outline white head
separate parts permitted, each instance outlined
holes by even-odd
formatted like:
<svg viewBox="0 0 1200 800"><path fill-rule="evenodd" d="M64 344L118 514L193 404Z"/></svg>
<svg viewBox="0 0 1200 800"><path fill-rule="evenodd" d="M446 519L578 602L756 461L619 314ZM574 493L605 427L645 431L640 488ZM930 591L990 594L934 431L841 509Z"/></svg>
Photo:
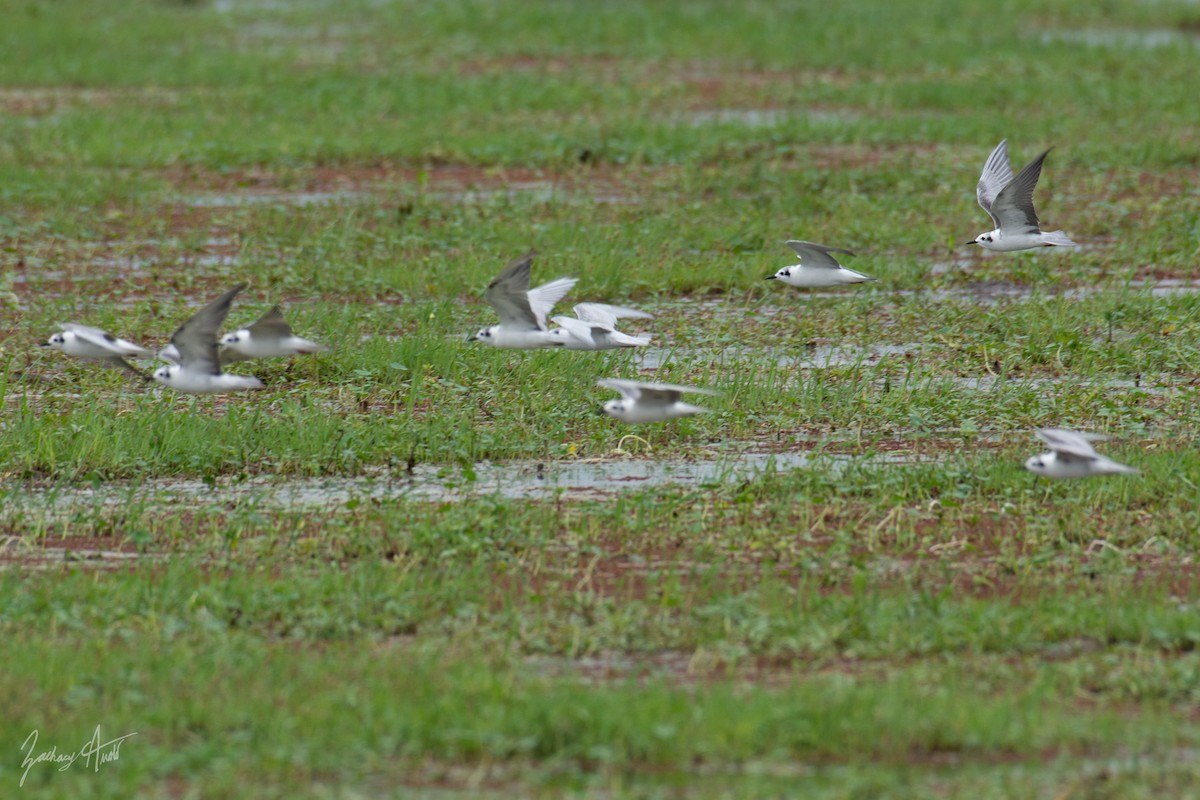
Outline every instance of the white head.
<svg viewBox="0 0 1200 800"><path fill-rule="evenodd" d="M468 337L468 341L481 341L489 344L494 342L494 337L500 327L498 325L483 329L482 329L472 336Z"/></svg>
<svg viewBox="0 0 1200 800"><path fill-rule="evenodd" d="M785 280L791 276L792 272L792 267L790 266L779 269L775 274L766 277L765 280L773 280L777 279L781 280Z"/></svg>
<svg viewBox="0 0 1200 800"><path fill-rule="evenodd" d="M968 242L964 243L964 246L968 245L977 244L983 246L994 244L996 231L991 231L980 235Z"/></svg>
<svg viewBox="0 0 1200 800"><path fill-rule="evenodd" d="M239 330L229 333L222 337L219 344L223 346L234 346L247 341L251 338L251 332L247 329L239 329Z"/></svg>
<svg viewBox="0 0 1200 800"><path fill-rule="evenodd" d="M173 365L169 365L161 367L153 373L153 379L166 385L170 385L171 380L180 367Z"/></svg>
<svg viewBox="0 0 1200 800"><path fill-rule="evenodd" d="M1054 457L1054 453L1044 453L1044 454L1033 456L1027 459L1024 465L1026 469L1039 475L1046 475L1050 467L1050 463Z"/></svg>
<svg viewBox="0 0 1200 800"><path fill-rule="evenodd" d="M619 420L624 420L628 410L625 398L620 398L607 401L602 408L602 412L607 414Z"/></svg>
<svg viewBox="0 0 1200 800"><path fill-rule="evenodd" d="M57 332L50 337L48 341L42 344L41 346L62 350L65 346L69 338L74 338L73 332Z"/></svg>

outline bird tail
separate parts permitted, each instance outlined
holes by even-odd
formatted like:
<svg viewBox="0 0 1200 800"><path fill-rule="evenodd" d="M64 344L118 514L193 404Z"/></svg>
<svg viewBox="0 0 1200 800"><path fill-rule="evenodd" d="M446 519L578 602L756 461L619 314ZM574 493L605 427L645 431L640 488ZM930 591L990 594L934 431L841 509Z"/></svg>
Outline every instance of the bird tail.
<svg viewBox="0 0 1200 800"><path fill-rule="evenodd" d="M1107 472L1114 474L1120 473L1125 474L1139 474L1139 470L1133 467L1116 462L1109 459L1104 459L1104 466Z"/></svg>
<svg viewBox="0 0 1200 800"><path fill-rule="evenodd" d="M1078 246L1078 244L1069 238L1062 230L1050 232L1043 232L1042 237L1043 244L1049 246Z"/></svg>
<svg viewBox="0 0 1200 800"><path fill-rule="evenodd" d="M623 347L632 347L645 346L650 344L652 337L650 334L630 335L617 331L613 331L609 335L612 341Z"/></svg>
<svg viewBox="0 0 1200 800"><path fill-rule="evenodd" d="M711 413L709 409L694 405L681 402L677 402L674 407L684 416Z"/></svg>

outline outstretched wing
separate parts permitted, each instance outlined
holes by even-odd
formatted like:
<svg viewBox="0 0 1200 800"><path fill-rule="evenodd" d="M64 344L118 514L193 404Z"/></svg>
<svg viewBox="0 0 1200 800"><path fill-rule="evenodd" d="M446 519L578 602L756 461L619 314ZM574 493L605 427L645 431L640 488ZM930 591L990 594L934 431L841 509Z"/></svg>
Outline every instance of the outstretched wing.
<svg viewBox="0 0 1200 800"><path fill-rule="evenodd" d="M560 278L530 290L527 294L527 303L535 319L538 329L545 330L547 317L553 308L570 290L578 281L574 278Z"/></svg>
<svg viewBox="0 0 1200 800"><path fill-rule="evenodd" d="M1089 436L1079 432L1063 429L1038 429L1035 434L1054 451L1061 454L1087 460L1098 458L1098 455L1089 440Z"/></svg>
<svg viewBox="0 0 1200 800"><path fill-rule="evenodd" d="M802 264L807 267L824 267L832 269L838 269L842 266L830 253L838 253L854 256L854 252L844 249L830 247L815 243L798 240L790 240L785 243L793 249Z"/></svg>
<svg viewBox="0 0 1200 800"><path fill-rule="evenodd" d="M1013 181L1014 176L1011 165L1007 147L1007 138L993 149L985 164L977 186L977 199L979 204L992 218L995 225L1000 228L1000 223L992 209L995 199L1002 189Z"/></svg>
<svg viewBox="0 0 1200 800"><path fill-rule="evenodd" d="M643 382L620 379L600 379L597 385L617 391L636 402L641 401L655 403L672 403L678 401L683 393L696 393L716 396L718 393L707 389L662 383Z"/></svg>
<svg viewBox="0 0 1200 800"><path fill-rule="evenodd" d="M490 282L485 292L485 299L496 311L503 326L512 328L538 330L537 319L530 305L528 296L529 292L531 265L535 251L531 251L510 262L498 276Z"/></svg>
<svg viewBox="0 0 1200 800"><path fill-rule="evenodd" d="M203 308L182 324L172 336L170 341L178 350L181 364L185 369L217 375L221 374L220 362L218 352L217 334L227 315L233 299L247 284L239 284Z"/></svg>
<svg viewBox="0 0 1200 800"><path fill-rule="evenodd" d="M279 306L275 305L254 323L247 327L253 337L267 339L292 337L292 331L285 319Z"/></svg>
<svg viewBox="0 0 1200 800"><path fill-rule="evenodd" d="M599 303L581 303L574 306L573 310L579 320L604 324L615 328L617 320L625 318L634 319L652 319L653 315L646 312L630 308Z"/></svg>
<svg viewBox="0 0 1200 800"><path fill-rule="evenodd" d="M1051 149L1047 149L1027 165L996 195L989 212L1000 229L1006 232L1019 232L1036 233L1040 231L1039 220L1033 205L1033 192L1039 179L1043 163Z"/></svg>

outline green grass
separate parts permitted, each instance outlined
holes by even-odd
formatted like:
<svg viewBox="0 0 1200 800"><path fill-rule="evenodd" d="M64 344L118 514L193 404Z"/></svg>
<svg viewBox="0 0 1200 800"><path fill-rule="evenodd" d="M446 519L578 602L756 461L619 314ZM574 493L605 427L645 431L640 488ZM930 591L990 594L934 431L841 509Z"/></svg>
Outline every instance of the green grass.
<svg viewBox="0 0 1200 800"><path fill-rule="evenodd" d="M1200 248L1200 113L1194 100L1197 12L1185 3L859 3L831 10L810 3L248 3L148 1L4 5L0 46L0 709L0 786L18 786L21 744L36 727L42 749L138 731L100 771L34 765L21 792L36 797L779 797L1134 797L1197 797L1195 608L1200 484L1195 411L1200 295L1191 285ZM267 382L265 392L191 400L36 346L62 321L88 322L156 348L197 305L245 280L229 322L243 325L279 301L298 333L334 347L316 358L237 365ZM463 340L495 319L481 293L507 260L534 247L534 282L578 276L570 298L646 307L656 347L644 364L627 354L494 351ZM1044 222L1087 244L1078 251L989 255L954 246L988 226L971 191L988 151L1007 136L1018 167L1053 144L1035 199ZM611 394L594 383L618 375L713 387L707 415L631 432L595 411ZM1101 448L1142 475L1063 484L1037 482L1021 468L1040 425L1106 432ZM761 280L792 259L782 241L796 237L847 247L876 284L810 297ZM669 463L722 462L716 477L590 493L528 477L631 456ZM810 453L800 468L741 469L743 452ZM493 491L494 469L516 471L541 491L528 500ZM283 491L327 482L338 500L290 502Z"/></svg>

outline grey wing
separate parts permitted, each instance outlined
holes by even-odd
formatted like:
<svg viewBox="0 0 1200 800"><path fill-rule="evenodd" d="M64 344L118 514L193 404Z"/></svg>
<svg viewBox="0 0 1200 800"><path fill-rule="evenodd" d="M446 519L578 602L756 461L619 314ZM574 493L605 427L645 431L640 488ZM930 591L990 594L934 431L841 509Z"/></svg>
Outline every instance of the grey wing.
<svg viewBox="0 0 1200 800"><path fill-rule="evenodd" d="M520 329L539 330L538 320L529 304L529 290L531 267L534 251L530 252L510 262L494 280L490 282L485 292L485 299L496 311L503 325Z"/></svg>
<svg viewBox="0 0 1200 800"><path fill-rule="evenodd" d="M790 240L785 243L795 252L802 264L814 267L825 267L835 269L841 268L841 264L830 253L838 253L854 256L853 252L840 248L835 248L800 240Z"/></svg>
<svg viewBox="0 0 1200 800"><path fill-rule="evenodd" d="M234 298L247 284L239 284L203 308L182 324L171 337L171 343L175 345L180 355L180 363L186 368L210 373L216 375L221 373L217 339L217 334L227 315Z"/></svg>
<svg viewBox="0 0 1200 800"><path fill-rule="evenodd" d="M652 319L653 315L646 312L630 308L599 303L581 303L573 306L573 311L579 320L604 324L615 327L617 320L625 318L634 319Z"/></svg>
<svg viewBox="0 0 1200 800"><path fill-rule="evenodd" d="M1005 186L1012 182L1014 177L1007 148L1007 138L993 149L985 164L977 186L977 199L980 206L993 218L993 222L999 227L1000 223L991 210L996 197Z"/></svg>
<svg viewBox="0 0 1200 800"><path fill-rule="evenodd" d="M72 332L79 336L90 340L99 345L103 346L116 345L117 338L101 329L74 323L61 323L59 326L62 330Z"/></svg>
<svg viewBox="0 0 1200 800"><path fill-rule="evenodd" d="M683 387L677 387L670 385L659 384L655 385L641 385L640 390L640 401L644 403L670 405L680 400Z"/></svg>
<svg viewBox="0 0 1200 800"><path fill-rule="evenodd" d="M1032 196L1040 176L1043 162L1052 148L1046 150L1022 169L996 196L989 212L1000 229L1035 232L1040 231L1039 220L1034 208Z"/></svg>
<svg viewBox="0 0 1200 800"><path fill-rule="evenodd" d="M1098 455L1089 440L1088 436L1079 432L1063 429L1038 429L1035 434L1054 451L1065 456L1088 460L1097 458Z"/></svg>
<svg viewBox="0 0 1200 800"><path fill-rule="evenodd" d="M679 400L682 387L666 384L647 383L618 379L603 379L598 381L598 385L615 390L636 403L669 405Z"/></svg>
<svg viewBox="0 0 1200 800"><path fill-rule="evenodd" d="M116 337L98 328L72 323L64 323L59 326L62 330L72 332L78 337L90 342L98 347L111 351L117 355L121 355L121 350Z"/></svg>
<svg viewBox="0 0 1200 800"><path fill-rule="evenodd" d="M637 401L641 395L644 384L639 382L621 379L599 379L596 385L613 390L632 400Z"/></svg>
<svg viewBox="0 0 1200 800"><path fill-rule="evenodd" d="M292 331L285 319L279 306L275 305L259 319L247 328L254 338L285 338L292 335Z"/></svg>
<svg viewBox="0 0 1200 800"><path fill-rule="evenodd" d="M696 393L716 396L719 393L706 389L673 384L644 382L618 379L603 379L598 381L598 385L615 390L632 399L636 400L640 398L649 399L653 397L655 401L664 402L673 402L679 399L682 393Z"/></svg>
<svg viewBox="0 0 1200 800"><path fill-rule="evenodd" d="M696 387L673 384L661 383L640 383L639 385L645 390L655 390L664 392L685 393L694 393L715 396L719 396L719 393L712 390Z"/></svg>

